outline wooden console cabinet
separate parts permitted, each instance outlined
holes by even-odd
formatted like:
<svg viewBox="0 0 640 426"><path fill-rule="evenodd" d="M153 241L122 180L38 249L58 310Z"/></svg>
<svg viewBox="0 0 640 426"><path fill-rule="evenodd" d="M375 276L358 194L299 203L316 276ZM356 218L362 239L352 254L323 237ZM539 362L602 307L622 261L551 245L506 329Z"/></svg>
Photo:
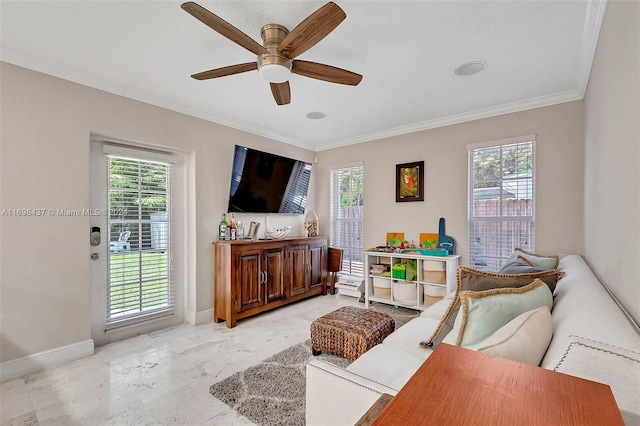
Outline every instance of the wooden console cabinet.
<svg viewBox="0 0 640 426"><path fill-rule="evenodd" d="M222 241L214 243L214 320L217 323L225 320L228 328L235 327L237 319L245 318L311 296L326 293L328 263L327 256L327 239L322 237L292 238L280 240L252 241Z"/></svg>

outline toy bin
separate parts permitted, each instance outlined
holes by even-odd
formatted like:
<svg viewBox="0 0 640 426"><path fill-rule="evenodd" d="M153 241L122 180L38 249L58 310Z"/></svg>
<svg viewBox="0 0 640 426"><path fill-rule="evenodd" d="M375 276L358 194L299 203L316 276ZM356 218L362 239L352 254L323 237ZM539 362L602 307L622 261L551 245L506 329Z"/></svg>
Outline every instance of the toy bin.
<svg viewBox="0 0 640 426"><path fill-rule="evenodd" d="M435 261L425 260L423 263L423 281L427 281L431 283L442 284L446 284L446 277L445 262L439 261Z"/></svg>
<svg viewBox="0 0 640 426"><path fill-rule="evenodd" d="M375 297L389 299L391 298L391 279L385 278L373 277L373 292Z"/></svg>
<svg viewBox="0 0 640 426"><path fill-rule="evenodd" d="M398 263L399 264L394 264L392 267L392 277L395 279L399 279L404 280L406 276L406 264Z"/></svg>
<svg viewBox="0 0 640 426"><path fill-rule="evenodd" d="M443 299L447 291L445 286L439 285L423 284L424 288L424 300L423 302L425 306L429 306Z"/></svg>
<svg viewBox="0 0 640 426"><path fill-rule="evenodd" d="M393 281L393 292L394 300L402 304L409 305L417 305L417 298L416 283L412 282L402 281Z"/></svg>

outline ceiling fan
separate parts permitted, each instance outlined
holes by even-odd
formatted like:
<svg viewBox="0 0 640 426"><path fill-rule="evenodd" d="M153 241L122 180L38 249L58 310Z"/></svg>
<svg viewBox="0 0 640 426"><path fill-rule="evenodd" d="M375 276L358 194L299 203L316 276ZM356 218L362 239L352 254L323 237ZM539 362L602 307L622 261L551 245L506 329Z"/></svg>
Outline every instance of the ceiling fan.
<svg viewBox="0 0 640 426"><path fill-rule="evenodd" d="M289 80L292 73L329 82L356 86L361 81L362 75L336 67L319 63L293 59L315 45L337 27L346 17L345 12L333 2L329 2L310 15L291 31L279 24L266 24L261 28L262 45L213 13L193 2L186 2L181 5L182 9L225 37L257 55L257 61L233 65L201 72L190 76L195 79L203 80L221 77L255 70L270 83L271 90L277 105L289 104L291 99Z"/></svg>

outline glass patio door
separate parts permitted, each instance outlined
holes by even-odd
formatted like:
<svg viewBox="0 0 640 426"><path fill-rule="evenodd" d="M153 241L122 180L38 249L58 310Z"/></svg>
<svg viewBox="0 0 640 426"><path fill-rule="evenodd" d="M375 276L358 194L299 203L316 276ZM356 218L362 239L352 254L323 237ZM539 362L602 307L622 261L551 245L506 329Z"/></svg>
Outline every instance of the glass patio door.
<svg viewBox="0 0 640 426"><path fill-rule="evenodd" d="M93 143L92 148L92 164L96 166L92 174L92 201L95 211L104 212L94 220L100 228L103 241L99 248L101 252L92 262L92 336L97 345L127 337L135 330L145 329L152 322L156 328L170 322L183 322L173 266L174 248L172 242L172 180L174 159L171 155L128 148L106 143Z"/></svg>

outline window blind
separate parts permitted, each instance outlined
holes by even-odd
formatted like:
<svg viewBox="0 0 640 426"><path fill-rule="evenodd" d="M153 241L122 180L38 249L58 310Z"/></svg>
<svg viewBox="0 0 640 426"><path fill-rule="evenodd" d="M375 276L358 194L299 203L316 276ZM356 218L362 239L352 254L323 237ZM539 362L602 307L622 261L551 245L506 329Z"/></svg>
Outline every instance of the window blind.
<svg viewBox="0 0 640 426"><path fill-rule="evenodd" d="M534 142L533 137L523 137L519 139L510 139L507 143L483 144L468 149L468 165L469 187L468 209L469 265L477 270L498 271L506 259L517 246L529 251L534 251Z"/></svg>
<svg viewBox="0 0 640 426"><path fill-rule="evenodd" d="M363 211L364 201L363 174L364 170L363 165L359 164L335 168L330 171L330 246L343 250L343 258L342 271L355 275L363 276Z"/></svg>
<svg viewBox="0 0 640 426"><path fill-rule="evenodd" d="M107 164L109 249L107 275L106 330L130 325L135 323L173 314L175 293L171 270L172 251L171 246L171 163L160 161L148 161L113 153L106 155Z"/></svg>

